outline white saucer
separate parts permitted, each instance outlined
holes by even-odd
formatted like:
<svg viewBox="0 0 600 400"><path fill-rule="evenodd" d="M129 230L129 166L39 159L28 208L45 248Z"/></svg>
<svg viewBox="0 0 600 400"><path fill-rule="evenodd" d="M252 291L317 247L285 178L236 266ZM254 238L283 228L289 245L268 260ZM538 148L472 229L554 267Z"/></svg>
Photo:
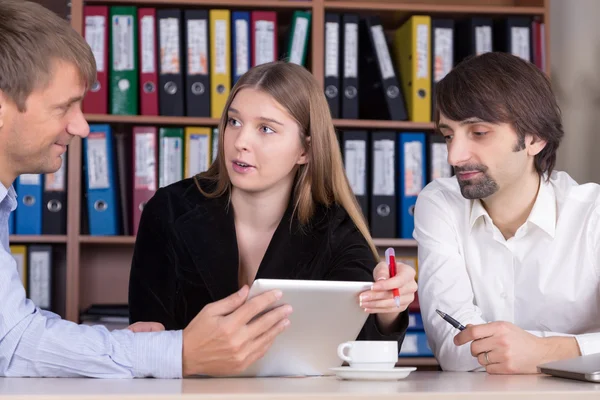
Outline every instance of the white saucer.
<svg viewBox="0 0 600 400"><path fill-rule="evenodd" d="M406 378L411 372L416 370L416 367L396 367L392 369L359 369L346 366L344 367L331 368L331 370L335 372L336 376L341 379L354 380L370 380L381 381L398 380Z"/></svg>

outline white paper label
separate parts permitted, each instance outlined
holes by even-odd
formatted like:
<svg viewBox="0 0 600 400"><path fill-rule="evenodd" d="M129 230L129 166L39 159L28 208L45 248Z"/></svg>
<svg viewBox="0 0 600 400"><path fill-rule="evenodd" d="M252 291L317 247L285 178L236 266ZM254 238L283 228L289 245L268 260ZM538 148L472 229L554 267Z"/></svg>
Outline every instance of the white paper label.
<svg viewBox="0 0 600 400"><path fill-rule="evenodd" d="M395 147L395 141L388 139L374 141L373 146L374 169L373 172L373 194L378 195L389 196L394 195L395 183L395 167L394 163Z"/></svg>
<svg viewBox="0 0 600 400"><path fill-rule="evenodd" d="M448 28L435 28L435 45L434 64L434 74L433 78L435 83L442 79L449 73L453 66L453 56L454 52L453 41L453 30Z"/></svg>
<svg viewBox="0 0 600 400"><path fill-rule="evenodd" d="M301 65L302 63L302 58L306 44L307 35L308 27L308 19L299 16L296 20L295 29L293 33L291 50L289 62Z"/></svg>
<svg viewBox="0 0 600 400"><path fill-rule="evenodd" d="M85 21L85 38L93 53L96 62L97 72L104 72L105 70L104 60L105 54L105 43L106 21L105 16L86 16Z"/></svg>
<svg viewBox="0 0 600 400"><path fill-rule="evenodd" d="M344 78L357 78L358 74L358 24L354 23L346 23L344 31Z"/></svg>
<svg viewBox="0 0 600 400"><path fill-rule="evenodd" d="M134 188L155 191L156 189L156 163L155 134L150 132L135 134L135 169Z"/></svg>
<svg viewBox="0 0 600 400"><path fill-rule="evenodd" d="M432 143L432 158L431 162L432 166L432 179L451 177L452 175L452 167L447 163L448 154L447 145L442 143Z"/></svg>
<svg viewBox="0 0 600 400"><path fill-rule="evenodd" d="M423 146L422 142L418 141L413 141L404 143L404 162L405 174L404 176L405 196L415 196L419 194L422 189L423 183L423 160L422 156Z"/></svg>
<svg viewBox="0 0 600 400"><path fill-rule="evenodd" d="M200 19L198 20L188 20L187 27L187 47L188 74L193 75L208 75L208 42L207 38L208 34L207 29L207 23L206 19Z"/></svg>
<svg viewBox="0 0 600 400"><path fill-rule="evenodd" d="M215 42L216 56L214 61L215 65L215 74L227 74L227 40L227 20L215 20Z"/></svg>
<svg viewBox="0 0 600 400"><path fill-rule="evenodd" d="M160 20L160 43L161 65L161 73L166 74L180 74L180 46L179 23L179 19L175 18L165 18Z"/></svg>
<svg viewBox="0 0 600 400"><path fill-rule="evenodd" d="M236 68L235 75L240 76L246 73L250 64L249 56L248 41L249 30L247 21L242 19L235 20L235 30L236 38L235 36L236 46Z"/></svg>
<svg viewBox="0 0 600 400"><path fill-rule="evenodd" d="M511 27L511 54L519 57L527 61L530 61L530 28L526 27Z"/></svg>
<svg viewBox="0 0 600 400"><path fill-rule="evenodd" d="M366 177L366 144L365 140L345 140L344 154L345 168L347 176L354 194L357 196L365 195L366 193L365 185Z"/></svg>
<svg viewBox="0 0 600 400"><path fill-rule="evenodd" d="M209 158L210 149L209 144L209 137L206 135L192 134L188 143L189 144L189 148L187 152L188 156L188 173L190 177L207 170L210 163Z"/></svg>
<svg viewBox="0 0 600 400"><path fill-rule="evenodd" d="M339 24L334 22L326 22L325 43L325 77L338 77L339 61Z"/></svg>
<svg viewBox="0 0 600 400"><path fill-rule="evenodd" d="M429 26L422 24L418 24L417 27L416 49L417 51L417 78L427 78L429 75L429 70L430 66L428 62L429 36Z"/></svg>
<svg viewBox="0 0 600 400"><path fill-rule="evenodd" d="M161 176L161 182L160 186L163 187L180 180L183 178L182 163L182 142L181 138L169 137L165 137L161 139L161 150L162 148L160 163L162 169Z"/></svg>
<svg viewBox="0 0 600 400"><path fill-rule="evenodd" d="M141 43L142 65L141 64L142 73L155 73L155 68L156 57L155 52L155 21L154 17L150 15L142 16L141 23Z"/></svg>
<svg viewBox="0 0 600 400"><path fill-rule="evenodd" d="M382 25L379 25L371 27L372 35L374 40L377 57L379 61L379 65L381 74L384 80L395 76L395 74L392 63L384 33Z"/></svg>
<svg viewBox="0 0 600 400"><path fill-rule="evenodd" d="M255 36L256 40L255 47L255 65L259 65L270 62L275 61L274 36L274 22L272 21L258 20L260 21L256 21L255 30Z"/></svg>
<svg viewBox="0 0 600 400"><path fill-rule="evenodd" d="M218 154L218 143L219 139L218 128L214 128L212 134L212 160L213 162L216 158Z"/></svg>
<svg viewBox="0 0 600 400"><path fill-rule="evenodd" d="M19 181L21 185L40 185L41 181L41 175L39 174L23 174L19 176Z"/></svg>
<svg viewBox="0 0 600 400"><path fill-rule="evenodd" d="M490 26L479 26L475 28L476 42L476 56L487 52L492 52L492 32Z"/></svg>
<svg viewBox="0 0 600 400"><path fill-rule="evenodd" d="M47 309L51 306L50 293L51 276L50 273L50 253L45 251L34 251L30 253L29 268L29 294L30 298L38 307Z"/></svg>
<svg viewBox="0 0 600 400"><path fill-rule="evenodd" d="M106 134L103 132L94 132L89 134L87 141L87 165L88 185L89 189L107 189L110 187L109 182L108 163L107 156L107 143Z"/></svg>
<svg viewBox="0 0 600 400"><path fill-rule="evenodd" d="M53 173L49 173L45 174L44 191L66 191L66 165L67 161L66 154L68 153L63 153L61 156L62 161L61 166L57 171Z"/></svg>
<svg viewBox="0 0 600 400"><path fill-rule="evenodd" d="M112 28L113 56L113 69L116 71L134 71L134 58L137 54L134 54L134 40L133 17L128 15L115 15L113 18Z"/></svg>

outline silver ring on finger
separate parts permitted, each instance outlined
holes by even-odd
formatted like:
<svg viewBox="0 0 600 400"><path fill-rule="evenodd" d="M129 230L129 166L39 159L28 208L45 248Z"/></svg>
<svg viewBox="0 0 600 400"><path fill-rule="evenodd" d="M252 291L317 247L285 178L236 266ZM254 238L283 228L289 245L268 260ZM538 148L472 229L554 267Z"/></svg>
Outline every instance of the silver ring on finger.
<svg viewBox="0 0 600 400"><path fill-rule="evenodd" d="M488 356L489 351L488 351L484 353L484 357L486 362L486 365L492 364L491 363L489 359Z"/></svg>

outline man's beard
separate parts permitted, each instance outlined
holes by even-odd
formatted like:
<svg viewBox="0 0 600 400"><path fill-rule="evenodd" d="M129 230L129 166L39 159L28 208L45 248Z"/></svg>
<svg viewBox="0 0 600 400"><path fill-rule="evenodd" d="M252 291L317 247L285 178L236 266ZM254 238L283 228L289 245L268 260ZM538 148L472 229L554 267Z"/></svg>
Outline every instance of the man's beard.
<svg viewBox="0 0 600 400"><path fill-rule="evenodd" d="M483 165L465 165L467 166L454 167L455 174L457 175L458 181L462 195L467 199L483 199L488 197L495 193L498 189L498 185L486 172L488 168ZM473 172L476 171L482 173L472 179L467 179L461 180L458 176L459 172L469 171Z"/></svg>

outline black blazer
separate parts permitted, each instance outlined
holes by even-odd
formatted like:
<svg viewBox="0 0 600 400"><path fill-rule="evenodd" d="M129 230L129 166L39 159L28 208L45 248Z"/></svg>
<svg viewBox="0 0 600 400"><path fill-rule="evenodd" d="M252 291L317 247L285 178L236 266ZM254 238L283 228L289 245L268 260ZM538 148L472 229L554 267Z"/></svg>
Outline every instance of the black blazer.
<svg viewBox="0 0 600 400"><path fill-rule="evenodd" d="M155 321L162 323L167 330L185 328L204 306L232 294L238 290L238 255L233 214L227 195L211 200L201 194L194 180L190 178L158 190L143 210L133 256L129 286L129 302L130 322ZM290 203L268 247L255 278L323 280L372 281L372 270L377 263L366 241L342 207L318 207L310 225L301 233L296 219L290 224L292 208ZM398 320L394 333L388 336L380 334L374 315L369 316L357 340L397 340L400 349L408 323L408 314L406 310ZM208 181L202 180L202 188L210 187Z"/></svg>

